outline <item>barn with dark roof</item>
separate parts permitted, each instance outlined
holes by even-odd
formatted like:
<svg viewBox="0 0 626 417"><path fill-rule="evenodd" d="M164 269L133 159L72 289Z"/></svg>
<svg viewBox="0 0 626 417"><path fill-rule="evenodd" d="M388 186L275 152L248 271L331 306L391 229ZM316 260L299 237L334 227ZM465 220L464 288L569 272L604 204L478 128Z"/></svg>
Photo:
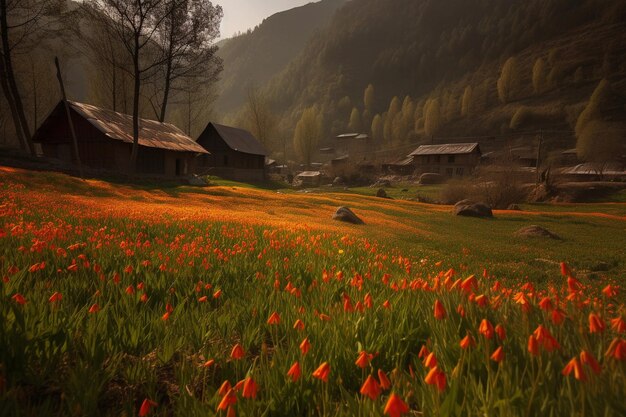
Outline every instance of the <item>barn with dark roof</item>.
<svg viewBox="0 0 626 417"><path fill-rule="evenodd" d="M115 172L128 172L130 167L130 158L133 141L132 116L82 103L68 101L72 123L76 132L79 156L83 165L90 168ZM137 157L137 173L168 177L185 176L194 172L197 155L207 155L207 151L174 125L146 119L140 119L139 146ZM77 162L74 154L70 129L62 100L37 130L32 141L40 145L44 156L58 159L67 164Z"/></svg>
<svg viewBox="0 0 626 417"><path fill-rule="evenodd" d="M198 168L200 173L208 174L241 181L263 181L265 177L265 158L268 154L266 148L248 131L241 129L222 125L210 122L196 141L209 153L200 158Z"/></svg>

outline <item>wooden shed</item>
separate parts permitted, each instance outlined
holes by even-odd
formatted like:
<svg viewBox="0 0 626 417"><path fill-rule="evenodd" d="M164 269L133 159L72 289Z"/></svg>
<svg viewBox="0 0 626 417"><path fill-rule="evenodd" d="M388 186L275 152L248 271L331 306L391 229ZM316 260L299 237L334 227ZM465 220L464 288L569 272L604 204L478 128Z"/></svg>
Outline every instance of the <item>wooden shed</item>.
<svg viewBox="0 0 626 417"><path fill-rule="evenodd" d="M456 144L425 145L420 146L408 156L413 158L413 166L416 174L429 173L438 173L449 177L458 176L465 176L471 174L480 161L481 153L480 148L478 143L458 143Z"/></svg>
<svg viewBox="0 0 626 417"><path fill-rule="evenodd" d="M84 166L114 172L128 172L130 167L130 157L133 143L132 124L132 116L82 103L68 101L72 123L76 132L80 159ZM187 175L194 172L196 155L209 153L174 125L146 119L139 119L139 145L136 173L170 177ZM71 133L63 102L61 100L34 134L33 141L40 145L44 156L58 159L70 165L75 162Z"/></svg>
<svg viewBox="0 0 626 417"><path fill-rule="evenodd" d="M199 170L203 173L240 181L263 181L265 177L265 158L268 154L266 148L248 131L241 129L222 125L210 122L196 141L209 153L199 158Z"/></svg>

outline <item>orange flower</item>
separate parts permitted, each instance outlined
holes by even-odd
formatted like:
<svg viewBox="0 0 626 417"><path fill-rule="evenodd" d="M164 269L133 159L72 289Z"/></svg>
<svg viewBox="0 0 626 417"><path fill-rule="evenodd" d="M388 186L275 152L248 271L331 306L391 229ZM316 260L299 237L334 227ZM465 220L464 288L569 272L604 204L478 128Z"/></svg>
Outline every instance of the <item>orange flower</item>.
<svg viewBox="0 0 626 417"><path fill-rule="evenodd" d="M305 326L303 322L299 319L297 319L293 326L293 329L300 331L304 330Z"/></svg>
<svg viewBox="0 0 626 417"><path fill-rule="evenodd" d="M243 386L243 390L242 394L243 398L256 398L258 390L258 386L254 380L250 377L248 377L245 381Z"/></svg>
<svg viewBox="0 0 626 417"><path fill-rule="evenodd" d="M562 276L567 277L571 275L571 272L569 267L565 262L561 262L560 264L561 274Z"/></svg>
<svg viewBox="0 0 626 417"><path fill-rule="evenodd" d="M569 292L573 292L572 293L580 291L582 287L581 283L576 279L570 276L567 279L567 283Z"/></svg>
<svg viewBox="0 0 626 417"><path fill-rule="evenodd" d="M390 388L391 387L391 383L386 374L383 370L379 369L377 373L380 384L380 387L385 390Z"/></svg>
<svg viewBox="0 0 626 417"><path fill-rule="evenodd" d="M545 349L549 352L553 351L560 348L560 345L547 329L543 326L539 325L533 333L534 336L537 340L543 347Z"/></svg>
<svg viewBox="0 0 626 417"><path fill-rule="evenodd" d="M551 317L551 321L556 325L560 325L565 320L566 316L564 311L558 308L555 308L552 312Z"/></svg>
<svg viewBox="0 0 626 417"><path fill-rule="evenodd" d="M58 292L54 292L50 298L48 299L49 303L56 303L61 301L62 299L62 294Z"/></svg>
<svg viewBox="0 0 626 417"><path fill-rule="evenodd" d="M469 334L467 334L460 342L460 347L463 349L467 349L476 345L475 341L471 335Z"/></svg>
<svg viewBox="0 0 626 417"><path fill-rule="evenodd" d="M148 297L147 293L144 292L140 297L140 301L144 303L146 303L148 301Z"/></svg>
<svg viewBox="0 0 626 417"><path fill-rule="evenodd" d="M330 372L330 366L327 362L323 362L312 374L312 376L323 381L323 382L327 382Z"/></svg>
<svg viewBox="0 0 626 417"><path fill-rule="evenodd" d="M383 302L382 306L387 309L390 309L391 305L389 301L390 300L387 300Z"/></svg>
<svg viewBox="0 0 626 417"><path fill-rule="evenodd" d="M529 337L528 344L528 351L534 356L538 356L540 352L539 351L539 344L536 337L534 335L530 335Z"/></svg>
<svg viewBox="0 0 626 417"><path fill-rule="evenodd" d="M430 352L426 345L422 345L418 354L418 357L421 359L425 359L430 353Z"/></svg>
<svg viewBox="0 0 626 417"><path fill-rule="evenodd" d="M307 337L301 343L299 346L300 349L303 355L306 355L310 349L311 345Z"/></svg>
<svg viewBox="0 0 626 417"><path fill-rule="evenodd" d="M550 297L543 297L539 303L539 306L542 310L547 311L551 311L554 307L552 301Z"/></svg>
<svg viewBox="0 0 626 417"><path fill-rule="evenodd" d="M218 391L218 395L223 396L227 394L228 392L232 390L232 387L229 381L227 380L225 380L220 387Z"/></svg>
<svg viewBox="0 0 626 417"><path fill-rule="evenodd" d="M611 285L607 285L602 291L603 294L608 298L612 298L618 295L618 287L613 286Z"/></svg>
<svg viewBox="0 0 626 417"><path fill-rule="evenodd" d="M142 402L142 404L139 411L139 417L143 417L147 416L150 412L151 408L156 407L157 407L157 403L147 398Z"/></svg>
<svg viewBox="0 0 626 417"><path fill-rule="evenodd" d="M238 360L244 357L245 356L245 352L243 348L240 344L236 344L232 349L230 357L233 359Z"/></svg>
<svg viewBox="0 0 626 417"><path fill-rule="evenodd" d="M596 314L592 312L593 313L590 313L588 318L589 322L589 332L592 333L600 333L604 332L605 328L605 324L603 320Z"/></svg>
<svg viewBox="0 0 626 417"><path fill-rule="evenodd" d="M364 351L361 351L358 356L357 361L356 359L355 363L358 367L363 368L367 367L374 355L368 353Z"/></svg>
<svg viewBox="0 0 626 417"><path fill-rule="evenodd" d="M16 293L11 297L17 304L24 305L28 302L27 301L23 295L19 293Z"/></svg>
<svg viewBox="0 0 626 417"><path fill-rule="evenodd" d="M600 374L601 372L601 367L595 358L590 352L586 351L582 351L580 355L581 363L584 365L589 365L594 373L596 374Z"/></svg>
<svg viewBox="0 0 626 417"><path fill-rule="evenodd" d="M497 324L495 328L495 331L498 336L499 339L501 340L505 340L506 338L506 332L504 328L501 324Z"/></svg>
<svg viewBox="0 0 626 417"><path fill-rule="evenodd" d="M93 304L88 311L90 313L95 313L99 311L100 309L99 305L97 304Z"/></svg>
<svg viewBox="0 0 626 417"><path fill-rule="evenodd" d="M621 316L610 320L612 321L611 322L611 326L616 332L621 333L625 333L626 331L626 322Z"/></svg>
<svg viewBox="0 0 626 417"><path fill-rule="evenodd" d="M476 275L470 275L470 276L463 280L460 285L461 289L462 289L467 292L471 292L473 288L474 289L478 288L477 280L475 276Z"/></svg>
<svg viewBox="0 0 626 417"><path fill-rule="evenodd" d="M480 324L479 329L479 333L481 333L485 338L489 339L493 338L494 333L494 329L492 324L486 319L483 319Z"/></svg>
<svg viewBox="0 0 626 417"><path fill-rule="evenodd" d="M367 308L372 308L373 304L372 296L371 296L369 292L365 295L364 299L364 303Z"/></svg>
<svg viewBox="0 0 626 417"><path fill-rule="evenodd" d="M290 368L287 373L287 377L288 375L294 383L295 382L300 378L301 374L301 368L299 364L300 363L296 361Z"/></svg>
<svg viewBox="0 0 626 417"><path fill-rule="evenodd" d="M273 312L270 316L267 321L267 324L272 325L276 325L280 324L281 320L280 317L277 312Z"/></svg>
<svg viewBox="0 0 626 417"><path fill-rule="evenodd" d="M438 320L442 320L442 319L446 318L446 312L444 307L442 303L437 299L434 304L434 317Z"/></svg>
<svg viewBox="0 0 626 417"><path fill-rule="evenodd" d="M208 296L203 296L198 298L198 302L202 303L207 302L208 298Z"/></svg>
<svg viewBox="0 0 626 417"><path fill-rule="evenodd" d="M606 357L611 357L617 360L621 361L626 360L626 342L622 339L618 338L614 338L611 343L605 354Z"/></svg>
<svg viewBox="0 0 626 417"><path fill-rule="evenodd" d="M207 368L211 366L215 363L215 361L214 359L210 359L208 360L201 365L205 368Z"/></svg>
<svg viewBox="0 0 626 417"><path fill-rule="evenodd" d="M164 321L167 321L169 318L171 313L168 311L166 311L161 318L163 322Z"/></svg>
<svg viewBox="0 0 626 417"><path fill-rule="evenodd" d="M562 375L566 376L570 375L573 370L575 379L582 381L586 381L586 377L584 371L578 358L574 356L570 361L565 367L562 371Z"/></svg>
<svg viewBox="0 0 626 417"><path fill-rule="evenodd" d="M505 355L502 346L500 346L494 351L490 358L494 361L498 363L501 363L504 359Z"/></svg>
<svg viewBox="0 0 626 417"><path fill-rule="evenodd" d="M436 357L432 351L424 360L424 366L428 367L429 368L433 368L437 367L437 361Z"/></svg>
<svg viewBox="0 0 626 417"><path fill-rule="evenodd" d="M135 291L133 286L131 285L130 285L126 288L125 292L130 295L134 294Z"/></svg>
<svg viewBox="0 0 626 417"><path fill-rule="evenodd" d="M214 292L213 297L215 299L216 299L220 298L222 294L222 290L218 290Z"/></svg>
<svg viewBox="0 0 626 417"><path fill-rule="evenodd" d="M383 412L391 417L400 417L401 415L409 412L409 407L400 397L394 393L392 393L389 398L386 404Z"/></svg>
<svg viewBox="0 0 626 417"><path fill-rule="evenodd" d="M217 410L224 410L228 409L232 405L236 403L237 398L235 393L234 390L230 389L228 391L223 397L217 408Z"/></svg>
<svg viewBox="0 0 626 417"><path fill-rule="evenodd" d="M444 391L446 387L446 380L445 373L439 369L436 365L435 367L431 368L424 380L428 385L435 385L439 391Z"/></svg>
<svg viewBox="0 0 626 417"><path fill-rule="evenodd" d="M367 396L372 400L376 400L376 399L381 393L381 388L375 378L369 375L363 384L360 390L360 394Z"/></svg>

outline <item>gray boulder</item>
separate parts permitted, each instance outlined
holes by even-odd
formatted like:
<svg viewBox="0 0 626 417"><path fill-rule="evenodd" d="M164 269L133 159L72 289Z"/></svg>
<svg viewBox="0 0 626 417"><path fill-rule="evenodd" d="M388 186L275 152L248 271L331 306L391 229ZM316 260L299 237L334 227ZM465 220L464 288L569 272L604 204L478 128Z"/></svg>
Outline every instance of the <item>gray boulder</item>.
<svg viewBox="0 0 626 417"><path fill-rule="evenodd" d="M339 207L336 211L332 217L333 219L349 223L356 224L365 224L362 219L361 219L353 212L347 207Z"/></svg>
<svg viewBox="0 0 626 417"><path fill-rule="evenodd" d="M376 196L380 198L389 198L389 197L386 192L385 189L381 188L380 187L377 191Z"/></svg>
<svg viewBox="0 0 626 417"><path fill-rule="evenodd" d="M519 237L529 237L548 238L558 240L562 240L559 236L540 226L535 225L532 225L521 228L514 234Z"/></svg>
<svg viewBox="0 0 626 417"><path fill-rule="evenodd" d="M493 214L491 208L485 204L480 202L476 202L465 199L467 200L462 200L456 203L454 207L454 211L455 215L473 217L484 218L488 218L493 217Z"/></svg>

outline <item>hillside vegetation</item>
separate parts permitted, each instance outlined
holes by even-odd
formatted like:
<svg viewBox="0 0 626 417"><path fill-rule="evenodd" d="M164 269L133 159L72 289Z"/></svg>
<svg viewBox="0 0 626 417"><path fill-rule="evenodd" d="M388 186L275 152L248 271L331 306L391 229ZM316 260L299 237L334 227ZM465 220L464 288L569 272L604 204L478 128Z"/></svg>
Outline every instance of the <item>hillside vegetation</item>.
<svg viewBox="0 0 626 417"><path fill-rule="evenodd" d="M327 29L314 35L298 57L266 87L276 112L289 118L288 128L292 128L305 108L315 105L324 116L326 133L330 135L359 126L359 130L370 131L377 113L388 134L381 135L387 144L409 142L432 136L498 135L542 128L559 131L559 145L574 145L573 129L577 118L594 89L603 77L608 79L621 104L611 110L611 118L624 119L624 98L626 71L626 1L611 2L591 0L576 2L564 0L526 1L483 0L478 2L421 0L353 0L338 10ZM371 84L374 91L370 105L364 105L364 90ZM498 79L507 72L511 80L499 84L508 91L498 91ZM356 108L359 118L358 123L348 125ZM431 109L431 123L426 123L428 108L436 105L436 111ZM503 72L504 64L510 60L508 71ZM395 122L391 119L401 113Z"/></svg>

